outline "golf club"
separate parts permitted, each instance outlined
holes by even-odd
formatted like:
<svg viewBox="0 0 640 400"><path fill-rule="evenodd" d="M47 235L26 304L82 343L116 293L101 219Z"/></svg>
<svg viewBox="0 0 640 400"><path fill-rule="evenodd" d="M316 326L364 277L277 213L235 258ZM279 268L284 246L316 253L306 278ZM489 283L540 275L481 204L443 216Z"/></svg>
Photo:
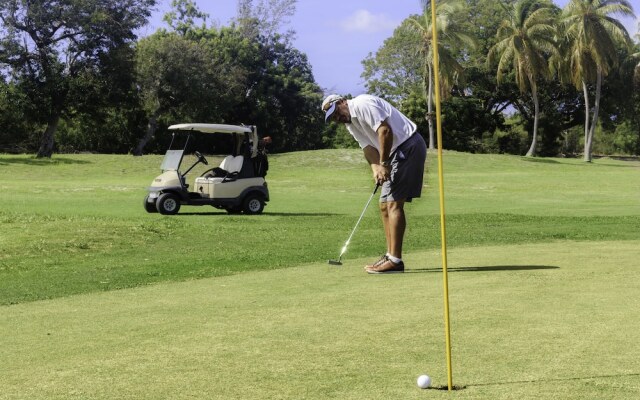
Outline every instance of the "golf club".
<svg viewBox="0 0 640 400"><path fill-rule="evenodd" d="M362 212L353 229L350 235L344 245L337 260L328 260L328 264L333 265L342 265L341 259L343 255L346 251L349 244L356 230L366 211L370 203L377 191L381 183L376 183L376 185Z"/></svg>

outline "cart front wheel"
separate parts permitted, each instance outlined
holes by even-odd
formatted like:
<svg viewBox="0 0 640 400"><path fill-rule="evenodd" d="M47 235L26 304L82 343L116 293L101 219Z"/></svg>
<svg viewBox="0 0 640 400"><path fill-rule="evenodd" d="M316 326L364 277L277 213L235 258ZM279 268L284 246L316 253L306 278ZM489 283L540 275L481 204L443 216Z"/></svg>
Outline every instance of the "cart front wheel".
<svg viewBox="0 0 640 400"><path fill-rule="evenodd" d="M157 209L161 214L166 215L172 215L177 214L180 208L180 200L178 196L172 193L163 193L158 199L156 205Z"/></svg>
<svg viewBox="0 0 640 400"><path fill-rule="evenodd" d="M149 195L147 195L146 197L145 195L143 206L144 204L144 209L149 213L157 213L158 211L156 207L155 202L149 202Z"/></svg>

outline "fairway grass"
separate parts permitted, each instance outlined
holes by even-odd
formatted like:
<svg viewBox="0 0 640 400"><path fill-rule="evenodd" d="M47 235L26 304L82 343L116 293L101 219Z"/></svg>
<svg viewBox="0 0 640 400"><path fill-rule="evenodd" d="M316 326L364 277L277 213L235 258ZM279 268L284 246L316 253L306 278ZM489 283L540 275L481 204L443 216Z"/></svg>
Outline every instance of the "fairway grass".
<svg viewBox="0 0 640 400"><path fill-rule="evenodd" d="M367 259L350 259L340 268L318 262L276 271L255 271L236 275L73 296L0 308L0 399L426 399L640 399L640 282L637 278L640 240L594 242L558 241L550 243L455 248L449 251L449 277L453 355L453 383L465 388L451 393L437 389L419 390L415 378L426 373L433 377L433 387L446 386L442 277L439 251L414 252L406 256L407 274L388 276L369 276L361 270Z"/></svg>

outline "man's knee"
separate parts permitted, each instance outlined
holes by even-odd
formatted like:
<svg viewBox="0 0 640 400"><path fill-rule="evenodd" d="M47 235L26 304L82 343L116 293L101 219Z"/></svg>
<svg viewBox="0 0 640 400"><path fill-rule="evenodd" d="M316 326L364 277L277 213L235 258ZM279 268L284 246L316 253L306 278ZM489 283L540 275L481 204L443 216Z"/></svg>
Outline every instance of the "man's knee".
<svg viewBox="0 0 640 400"><path fill-rule="evenodd" d="M399 201L392 201L385 203L386 205L387 211L391 213L399 212L403 212L404 208L404 204L405 202L406 201L403 200Z"/></svg>
<svg viewBox="0 0 640 400"><path fill-rule="evenodd" d="M379 209L382 215L384 216L388 216L388 202L382 202L380 203L379 204Z"/></svg>

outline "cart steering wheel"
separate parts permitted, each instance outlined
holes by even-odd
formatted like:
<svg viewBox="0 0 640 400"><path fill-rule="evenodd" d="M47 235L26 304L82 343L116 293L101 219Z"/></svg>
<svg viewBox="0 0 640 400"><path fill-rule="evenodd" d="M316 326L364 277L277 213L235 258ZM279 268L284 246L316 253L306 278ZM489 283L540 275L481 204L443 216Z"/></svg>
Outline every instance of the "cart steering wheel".
<svg viewBox="0 0 640 400"><path fill-rule="evenodd" d="M200 152L196 151L194 153L195 155L198 159L201 162L205 165L208 165L208 161L207 160Z"/></svg>

